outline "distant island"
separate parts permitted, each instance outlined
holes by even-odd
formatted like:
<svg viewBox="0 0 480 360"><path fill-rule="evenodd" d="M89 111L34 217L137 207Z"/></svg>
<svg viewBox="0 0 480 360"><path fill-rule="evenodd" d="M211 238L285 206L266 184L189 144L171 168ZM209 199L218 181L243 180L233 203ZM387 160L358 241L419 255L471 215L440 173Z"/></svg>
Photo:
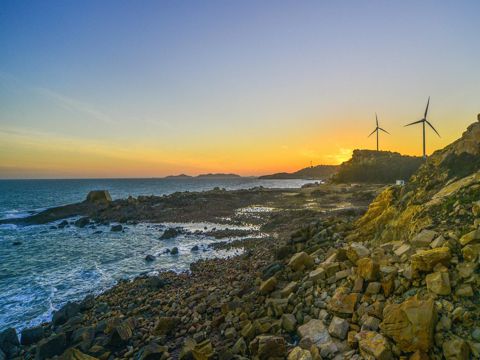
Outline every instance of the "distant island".
<svg viewBox="0 0 480 360"><path fill-rule="evenodd" d="M269 175L260 176L259 179L276 179L280 180L289 179L304 179L323 180L328 178L337 172L339 167L338 165L319 165L317 166L307 167L292 173L282 172Z"/></svg>
<svg viewBox="0 0 480 360"><path fill-rule="evenodd" d="M202 174L195 176L185 175L187 174L174 175L166 176L165 179L223 179L240 178L241 176L237 174L219 173L210 173L208 174Z"/></svg>

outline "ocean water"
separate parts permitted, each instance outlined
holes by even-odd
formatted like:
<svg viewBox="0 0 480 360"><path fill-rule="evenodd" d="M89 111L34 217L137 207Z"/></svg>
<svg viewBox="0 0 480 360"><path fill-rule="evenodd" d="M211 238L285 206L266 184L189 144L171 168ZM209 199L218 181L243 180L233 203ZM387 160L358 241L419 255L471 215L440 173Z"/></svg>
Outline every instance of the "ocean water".
<svg viewBox="0 0 480 360"><path fill-rule="evenodd" d="M134 226L127 226L124 232L110 232L110 226L100 226L80 229L73 226L62 229L54 228L55 223L35 226L0 225L0 332L10 326L19 330L50 320L52 312L67 302L80 300L89 294L97 294L111 287L121 279L130 279L144 273L153 274L161 270L187 271L191 263L203 258L236 256L243 250L213 250L208 245L219 240L204 235L192 234L197 230L231 228L235 227L211 223L157 224L140 223ZM46 208L84 200L88 191L96 189L108 189L113 199L142 195L159 195L182 191L203 191L218 187L230 190L262 186L272 188L296 188L310 181L300 180L260 180L254 178L216 179L104 179L80 180L0 180L0 218L23 217ZM159 240L165 228L177 226L187 229L188 233L169 240ZM156 255L156 260L152 262L144 261L147 254ZM165 253L173 247L178 247L179 255ZM195 244L199 246L199 251L190 251ZM264 211L254 207L245 211ZM236 238L227 238L220 241L232 241Z"/></svg>

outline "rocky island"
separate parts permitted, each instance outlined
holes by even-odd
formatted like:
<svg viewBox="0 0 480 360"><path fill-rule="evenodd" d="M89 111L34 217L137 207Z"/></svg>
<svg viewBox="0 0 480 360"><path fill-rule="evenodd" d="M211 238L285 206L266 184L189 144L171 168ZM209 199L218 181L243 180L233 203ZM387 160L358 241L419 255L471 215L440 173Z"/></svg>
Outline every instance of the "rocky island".
<svg viewBox="0 0 480 360"><path fill-rule="evenodd" d="M85 202L49 210L21 221L27 224L45 222L73 215L82 215L94 222L111 221L164 221L169 218L196 219L235 217L235 208L261 203L281 210L258 221L269 237L243 241L240 245L247 250L235 258L206 260L191 264L191 272L178 274L166 272L154 277L141 276L132 281L123 281L97 297L90 296L78 303L69 303L54 314L52 322L22 331L20 338L13 328L0 333L0 359L196 359L287 359L291 360L330 359L429 359L466 360L480 357L480 305L478 299L480 280L478 265L480 256L480 121L470 126L460 139L429 157L412 176L405 186L391 186L324 184L291 191L259 189L229 192L220 189L203 193L179 193L163 197L151 197L111 201L101 194L93 195ZM236 221L251 221L239 215Z"/></svg>

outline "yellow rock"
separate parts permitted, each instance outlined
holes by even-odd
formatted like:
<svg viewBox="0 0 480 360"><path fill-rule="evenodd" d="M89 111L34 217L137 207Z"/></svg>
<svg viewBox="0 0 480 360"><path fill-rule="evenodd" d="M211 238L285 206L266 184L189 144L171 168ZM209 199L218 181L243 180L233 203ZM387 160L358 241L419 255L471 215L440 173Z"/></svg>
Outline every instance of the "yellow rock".
<svg viewBox="0 0 480 360"><path fill-rule="evenodd" d="M470 359L470 349L467 343L462 339L457 338L444 342L442 346L444 356L446 360L466 360Z"/></svg>
<svg viewBox="0 0 480 360"><path fill-rule="evenodd" d="M426 352L430 349L433 344L433 337L437 316L433 299L420 300L417 296L411 297L400 304L390 304L385 307L383 313L384 318L380 326L384 334L393 339L402 351L409 352L420 350Z"/></svg>
<svg viewBox="0 0 480 360"><path fill-rule="evenodd" d="M379 272L380 268L378 263L374 261L370 258L362 258L357 261L357 274L364 279L368 281L375 281L378 277Z"/></svg>
<svg viewBox="0 0 480 360"><path fill-rule="evenodd" d="M313 258L305 252L301 252L294 255L293 255L288 264L288 265L292 270L297 271L301 271L312 266L314 262Z"/></svg>
<svg viewBox="0 0 480 360"><path fill-rule="evenodd" d="M450 281L448 272L443 272L436 272L426 275L426 281L427 289L432 292L439 295L450 295L451 291Z"/></svg>
<svg viewBox="0 0 480 360"><path fill-rule="evenodd" d="M472 231L462 236L459 240L460 244L463 246L473 242L478 242L480 239L480 229L479 229Z"/></svg>
<svg viewBox="0 0 480 360"><path fill-rule="evenodd" d="M266 294L272 292L275 288L277 284L277 280L276 277L272 276L261 284L260 287L260 292L264 294Z"/></svg>
<svg viewBox="0 0 480 360"><path fill-rule="evenodd" d="M451 258L450 248L446 247L441 247L432 249L420 251L413 255L411 259L412 270L417 271L430 271L438 264L448 265Z"/></svg>
<svg viewBox="0 0 480 360"><path fill-rule="evenodd" d="M378 360L389 360L394 359L388 342L385 337L378 333L373 331L362 331L355 336L359 342L359 348L362 354L366 358L373 357Z"/></svg>
<svg viewBox="0 0 480 360"><path fill-rule="evenodd" d="M310 351L302 349L302 348L297 346L290 352L288 356L288 360L312 360L312 356L310 352Z"/></svg>
<svg viewBox="0 0 480 360"><path fill-rule="evenodd" d="M335 293L329 303L329 309L334 312L340 314L347 314L349 315L354 313L356 305L360 296L356 293L349 293L345 288L339 288Z"/></svg>

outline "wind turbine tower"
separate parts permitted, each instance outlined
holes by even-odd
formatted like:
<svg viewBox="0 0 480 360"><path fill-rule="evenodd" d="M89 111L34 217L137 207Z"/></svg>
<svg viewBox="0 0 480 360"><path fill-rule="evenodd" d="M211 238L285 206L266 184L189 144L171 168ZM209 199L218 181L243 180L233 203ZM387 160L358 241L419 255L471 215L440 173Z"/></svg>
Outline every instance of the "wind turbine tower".
<svg viewBox="0 0 480 360"><path fill-rule="evenodd" d="M376 131L376 146L377 144L376 150L379 151L379 132L382 131L388 134L391 134L384 130L383 128L379 127L378 118L377 114L375 112L376 122L376 127L368 137L369 137L375 133Z"/></svg>
<svg viewBox="0 0 480 360"><path fill-rule="evenodd" d="M427 119L427 117L429 106L430 97L429 96L427 103L426 109L425 110L424 117L420 120L411 123L404 126L409 126L417 124L422 123L423 131L423 158L426 159L426 128L425 124L428 124L435 133L440 137L440 135L436 129L433 126Z"/></svg>

